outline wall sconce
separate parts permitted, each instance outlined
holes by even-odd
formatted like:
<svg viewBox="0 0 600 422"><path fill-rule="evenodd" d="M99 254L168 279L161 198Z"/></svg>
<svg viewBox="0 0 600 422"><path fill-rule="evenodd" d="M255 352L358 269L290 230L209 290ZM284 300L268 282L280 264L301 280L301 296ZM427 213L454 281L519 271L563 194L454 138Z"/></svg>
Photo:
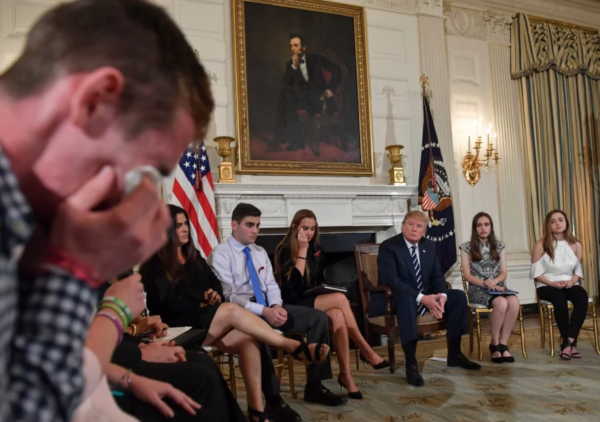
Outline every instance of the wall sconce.
<svg viewBox="0 0 600 422"><path fill-rule="evenodd" d="M496 133L493 137L494 142L490 143L490 134L488 131L487 138L487 149L486 147L484 158L480 160L479 156L481 149L482 139L480 135L475 142L474 155L471 151L471 136L468 137L468 150L462 162L463 176L469 185L474 186L478 183L481 175L480 167L489 168L497 168L500 159L497 151L494 147L494 143L496 140ZM493 159L493 163L490 165L490 159Z"/></svg>

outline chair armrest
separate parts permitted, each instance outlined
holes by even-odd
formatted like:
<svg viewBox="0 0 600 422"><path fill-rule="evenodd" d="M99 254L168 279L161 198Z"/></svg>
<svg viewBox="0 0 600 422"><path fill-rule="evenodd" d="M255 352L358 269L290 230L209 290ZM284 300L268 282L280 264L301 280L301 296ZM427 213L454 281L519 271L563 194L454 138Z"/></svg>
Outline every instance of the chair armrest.
<svg viewBox="0 0 600 422"><path fill-rule="evenodd" d="M368 285L364 287L364 291L365 290L372 293L386 293L386 299L390 300L393 296L393 293L389 287L389 286L380 285L376 286L370 285Z"/></svg>

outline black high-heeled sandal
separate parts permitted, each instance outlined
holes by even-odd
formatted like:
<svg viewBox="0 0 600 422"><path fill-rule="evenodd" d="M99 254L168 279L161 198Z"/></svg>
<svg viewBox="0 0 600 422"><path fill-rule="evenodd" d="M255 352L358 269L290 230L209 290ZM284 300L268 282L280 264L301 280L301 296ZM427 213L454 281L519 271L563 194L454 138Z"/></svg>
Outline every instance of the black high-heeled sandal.
<svg viewBox="0 0 600 422"><path fill-rule="evenodd" d="M345 388L348 393L348 397L352 399L363 400L363 396L359 389L357 392L350 392L345 384L342 382L341 377L341 372L338 376L338 377L337 381L340 386L341 392L343 388L344 390Z"/></svg>
<svg viewBox="0 0 600 422"><path fill-rule="evenodd" d="M298 347L292 352L292 356L295 360L300 361L306 363L306 361L300 357L301 352L307 360L311 363L320 363L324 362L329 353L330 349L329 346L322 343L317 343L314 353L314 358L310 351L309 346L303 339L299 339L300 343ZM324 344L327 348L327 350L324 354L324 356L321 356L321 349Z"/></svg>
<svg viewBox="0 0 600 422"><path fill-rule="evenodd" d="M500 351L503 362L508 363L514 363L515 361L514 357L512 356L504 356L504 352L510 352L510 351L507 345L503 344L499 344L498 347L498 351Z"/></svg>
<svg viewBox="0 0 600 422"><path fill-rule="evenodd" d="M491 357L496 351L501 353L501 356L499 357L492 357L491 358L492 362L497 363L503 363L504 361L503 357L502 359L502 353L500 349L500 345L494 345L490 344L489 347Z"/></svg>
<svg viewBox="0 0 600 422"><path fill-rule="evenodd" d="M578 359L582 358L582 357L581 353L572 351L571 355L572 358L574 359ZM572 342L571 343L572 350L577 346L577 340L576 340Z"/></svg>
<svg viewBox="0 0 600 422"><path fill-rule="evenodd" d="M572 347L572 343L567 339L562 341L564 342L562 343L561 344L561 351L560 355L559 355L562 360L570 361L572 359L572 355L569 353L565 353L565 349L569 347Z"/></svg>
<svg viewBox="0 0 600 422"><path fill-rule="evenodd" d="M363 363L365 367L366 370L367 366L367 362L370 366L372 366L373 369L378 370L382 369L387 368L391 365L390 364L388 360L384 360L378 364L374 365L369 362L368 361L361 352L360 355L360 359Z"/></svg>
<svg viewBox="0 0 600 422"><path fill-rule="evenodd" d="M248 417L249 421L254 422L265 422L269 421L269 415L265 412L264 411L260 412L248 407ZM254 419L257 418L259 419Z"/></svg>

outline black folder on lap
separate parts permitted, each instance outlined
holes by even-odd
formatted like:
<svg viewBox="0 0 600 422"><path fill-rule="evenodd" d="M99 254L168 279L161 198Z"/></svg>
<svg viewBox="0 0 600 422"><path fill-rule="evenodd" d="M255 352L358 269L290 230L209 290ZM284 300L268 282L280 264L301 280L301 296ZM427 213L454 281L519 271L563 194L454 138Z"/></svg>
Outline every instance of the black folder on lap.
<svg viewBox="0 0 600 422"><path fill-rule="evenodd" d="M327 284L323 284L316 287L306 291L303 294L303 296L314 296L323 294L336 293L342 293L347 294L347 290L345 287L328 285Z"/></svg>
<svg viewBox="0 0 600 422"><path fill-rule="evenodd" d="M186 347L192 344L202 344L207 334L208 330L204 329L190 329L184 333L174 338L176 346Z"/></svg>

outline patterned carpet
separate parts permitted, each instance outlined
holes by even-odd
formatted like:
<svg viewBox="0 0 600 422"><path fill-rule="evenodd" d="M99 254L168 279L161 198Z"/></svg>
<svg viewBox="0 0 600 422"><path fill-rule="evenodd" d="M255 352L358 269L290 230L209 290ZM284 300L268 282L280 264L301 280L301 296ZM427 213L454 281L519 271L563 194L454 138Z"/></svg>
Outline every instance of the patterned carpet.
<svg viewBox="0 0 600 422"><path fill-rule="evenodd" d="M521 354L518 338L513 336L514 343L509 344L516 358L515 364L493 364L489 359L489 352L485 351L482 371L467 371L455 368L448 368L444 362L430 361L430 357L445 357L445 342L437 340L419 343L419 361L426 385L420 389L406 384L403 365L392 375L387 371L376 371L362 367L358 372L353 365L353 374L356 382L365 397L362 401L351 400L347 405L335 408L305 403L302 399L304 379L303 365L296 365L295 370L298 399L292 398L289 392L288 378L284 372L282 384L284 398L302 417L305 422L311 421L410 422L531 421L591 421L600 419L600 356L595 353L590 333L583 333L579 347L584 358L567 362L559 360L558 355L550 357L548 349L540 349L539 338L527 336L529 341L528 350L529 359L525 360ZM238 391L238 399L242 408L246 408L244 388L240 379ZM324 383L336 393L340 393L339 387L333 379ZM396 358L403 364L403 355L399 347ZM333 358L334 374L338 374L337 361ZM468 345L464 341L462 350L468 350ZM471 358L476 359L475 351Z"/></svg>

